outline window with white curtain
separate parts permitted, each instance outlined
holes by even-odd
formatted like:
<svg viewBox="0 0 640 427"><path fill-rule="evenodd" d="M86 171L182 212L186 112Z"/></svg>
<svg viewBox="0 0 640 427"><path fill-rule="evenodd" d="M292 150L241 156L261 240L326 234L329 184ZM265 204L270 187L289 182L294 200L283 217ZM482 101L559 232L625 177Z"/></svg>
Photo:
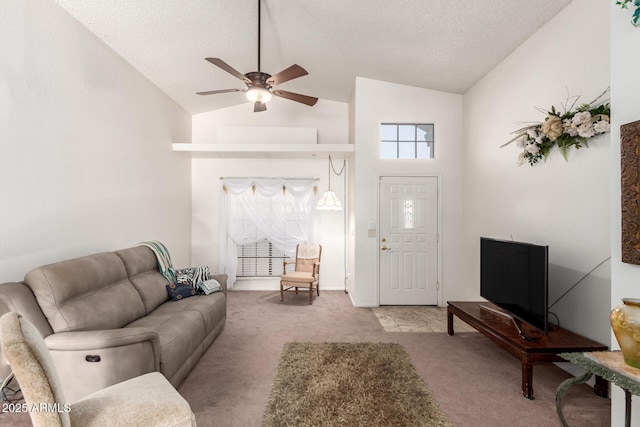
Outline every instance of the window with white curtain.
<svg viewBox="0 0 640 427"><path fill-rule="evenodd" d="M229 276L229 282L232 286L238 276L244 275L244 267L239 260L246 248L249 252L251 246L266 240L272 248L288 257L294 257L296 244L307 241L314 241L313 223L317 190L314 179L299 180L276 178L263 179L241 178L225 178L223 182L220 207L220 228L221 232L219 265L221 270ZM280 269L282 263L280 257Z"/></svg>

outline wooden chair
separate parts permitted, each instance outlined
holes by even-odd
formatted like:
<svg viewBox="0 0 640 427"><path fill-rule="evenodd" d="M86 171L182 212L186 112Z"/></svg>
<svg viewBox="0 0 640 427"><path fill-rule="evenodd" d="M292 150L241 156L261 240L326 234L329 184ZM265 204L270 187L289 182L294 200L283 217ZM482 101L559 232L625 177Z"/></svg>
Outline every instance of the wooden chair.
<svg viewBox="0 0 640 427"><path fill-rule="evenodd" d="M312 304L313 293L314 289L319 297L319 275L320 261L322 249L321 244L303 243L296 246L296 257L295 261L283 261L284 272L281 278L280 284L281 302L284 300L284 292L294 289L296 294L298 293L298 288L309 288L309 304ZM286 269L288 264L295 264L295 271L288 273Z"/></svg>

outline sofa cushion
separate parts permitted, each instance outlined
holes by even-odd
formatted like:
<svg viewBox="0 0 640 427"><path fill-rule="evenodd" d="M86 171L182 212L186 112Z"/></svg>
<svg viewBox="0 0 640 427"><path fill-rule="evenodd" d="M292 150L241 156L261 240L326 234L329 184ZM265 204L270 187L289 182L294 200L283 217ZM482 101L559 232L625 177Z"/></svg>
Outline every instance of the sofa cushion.
<svg viewBox="0 0 640 427"><path fill-rule="evenodd" d="M144 307L141 297L128 279L125 267L121 259L115 253L100 253L40 267L26 274L24 283L31 288L44 314L47 318L54 332L108 329L120 328L144 315Z"/></svg>
<svg viewBox="0 0 640 427"><path fill-rule="evenodd" d="M171 378L185 360L201 345L205 335L205 328L203 320L199 313L194 311L169 311L160 312L156 310L148 315L129 324L125 327L140 327L147 328L157 333L160 341L160 357L161 371L167 378ZM182 302L170 301L159 307L171 306ZM199 298L189 298L194 300Z"/></svg>
<svg viewBox="0 0 640 427"><path fill-rule="evenodd" d="M145 314L150 313L161 304L169 300L165 286L169 283L158 270L157 260L152 250L144 246L134 247L114 252L123 260L129 279L140 295L144 304Z"/></svg>
<svg viewBox="0 0 640 427"><path fill-rule="evenodd" d="M158 307L153 313L153 315L168 316L179 312L190 311L198 314L204 322L205 328L205 335L208 335L218 324L222 320L226 317L226 306L227 308L226 295L222 292L218 292L210 295L200 295L193 298L189 298L178 301L171 301Z"/></svg>

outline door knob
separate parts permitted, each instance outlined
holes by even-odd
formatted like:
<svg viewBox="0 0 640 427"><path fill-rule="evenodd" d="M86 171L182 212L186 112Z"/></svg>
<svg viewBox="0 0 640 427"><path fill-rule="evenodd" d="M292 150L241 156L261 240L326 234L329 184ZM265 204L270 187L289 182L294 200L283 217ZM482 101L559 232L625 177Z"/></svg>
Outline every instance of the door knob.
<svg viewBox="0 0 640 427"><path fill-rule="evenodd" d="M384 244L381 248L381 250L386 250L384 251L389 250L391 249L390 247L386 247Z"/></svg>

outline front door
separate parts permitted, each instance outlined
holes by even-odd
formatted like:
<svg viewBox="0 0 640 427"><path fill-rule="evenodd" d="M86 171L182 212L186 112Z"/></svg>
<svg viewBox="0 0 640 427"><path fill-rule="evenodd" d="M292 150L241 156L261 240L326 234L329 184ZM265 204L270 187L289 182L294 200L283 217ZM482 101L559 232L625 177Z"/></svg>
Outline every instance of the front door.
<svg viewBox="0 0 640 427"><path fill-rule="evenodd" d="M380 305L437 305L438 301L438 181L437 177L381 177L379 191L379 214L380 218L379 255Z"/></svg>

